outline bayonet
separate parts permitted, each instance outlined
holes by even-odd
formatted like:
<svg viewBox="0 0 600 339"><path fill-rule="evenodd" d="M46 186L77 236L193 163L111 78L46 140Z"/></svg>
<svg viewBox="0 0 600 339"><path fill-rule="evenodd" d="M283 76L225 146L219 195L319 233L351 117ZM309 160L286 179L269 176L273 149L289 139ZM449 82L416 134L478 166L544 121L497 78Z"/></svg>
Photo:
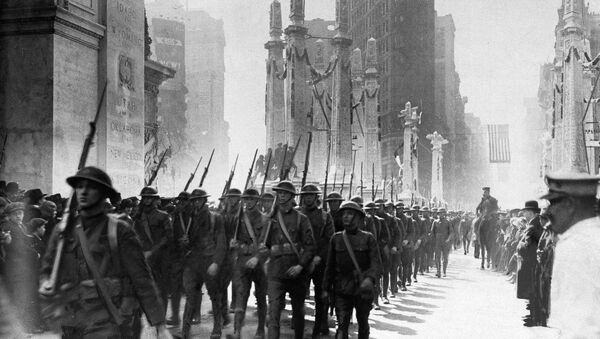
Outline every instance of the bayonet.
<svg viewBox="0 0 600 339"><path fill-rule="evenodd" d="M212 161L214 155L215 149L213 148L212 152L206 167L205 168L199 184L198 187L202 187L203 184L206 177Z"/></svg>

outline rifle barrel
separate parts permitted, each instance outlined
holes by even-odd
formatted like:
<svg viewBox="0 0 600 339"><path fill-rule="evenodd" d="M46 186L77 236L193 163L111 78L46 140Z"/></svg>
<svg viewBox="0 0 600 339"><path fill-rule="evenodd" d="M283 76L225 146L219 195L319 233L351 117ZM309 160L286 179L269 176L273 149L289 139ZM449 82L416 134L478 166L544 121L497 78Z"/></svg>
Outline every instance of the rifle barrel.
<svg viewBox="0 0 600 339"><path fill-rule="evenodd" d="M258 148L257 148L254 155L251 165L249 170L247 179L245 184L244 189L245 190L247 189L253 173L254 166L255 164L258 151Z"/></svg>
<svg viewBox="0 0 600 339"><path fill-rule="evenodd" d="M264 195L265 185L266 187L266 182L268 178L270 167L272 156L273 150L269 151L267 164L265 170L263 181L261 189L261 197L263 193Z"/></svg>
<svg viewBox="0 0 600 339"><path fill-rule="evenodd" d="M198 187L202 187L203 184L209 169L214 155L215 149L213 148L212 152L206 167L205 168L201 179Z"/></svg>

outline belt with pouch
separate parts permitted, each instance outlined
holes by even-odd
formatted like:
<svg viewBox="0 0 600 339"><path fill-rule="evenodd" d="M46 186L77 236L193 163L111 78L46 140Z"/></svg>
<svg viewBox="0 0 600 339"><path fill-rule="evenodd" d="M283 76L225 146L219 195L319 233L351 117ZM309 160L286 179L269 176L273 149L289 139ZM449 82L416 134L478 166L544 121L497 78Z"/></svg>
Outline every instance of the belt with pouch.
<svg viewBox="0 0 600 339"><path fill-rule="evenodd" d="M289 243L285 243L285 244L271 246L270 250L271 256L278 257L280 256L293 255L295 256L296 254L294 250ZM297 247L295 248L299 248L299 243L298 245L297 243L293 245ZM300 254L303 250L299 250Z"/></svg>

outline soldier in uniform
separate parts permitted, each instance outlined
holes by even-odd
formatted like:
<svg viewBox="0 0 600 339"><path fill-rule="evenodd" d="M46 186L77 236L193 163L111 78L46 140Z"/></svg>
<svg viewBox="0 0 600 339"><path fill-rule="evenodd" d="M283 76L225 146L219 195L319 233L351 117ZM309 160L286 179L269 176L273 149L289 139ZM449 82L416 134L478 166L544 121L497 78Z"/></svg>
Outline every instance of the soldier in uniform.
<svg viewBox="0 0 600 339"><path fill-rule="evenodd" d="M340 205L344 200L341 195L337 192L330 192L325 199L325 202L328 204L329 212L332 217L334 222L335 232L341 231L343 230L342 217L341 213L339 210Z"/></svg>
<svg viewBox="0 0 600 339"><path fill-rule="evenodd" d="M265 258L260 255L260 241L266 229L266 217L258 210L258 202L260 195L256 189L250 188L242 194L243 209L238 216L235 231L231 245L235 252L234 257L233 275L236 299L234 326L234 338L240 339L248 300L252 283L254 283L257 303L258 323L255 339L262 339L265 335L265 326L267 307L266 302L267 280L261 260Z"/></svg>
<svg viewBox="0 0 600 339"><path fill-rule="evenodd" d="M396 221L385 212L385 201L382 199L378 199L374 201L376 208L375 215L379 218L381 226L381 233L382 245L381 249L382 257L382 285L381 294L384 304L389 304L388 294L388 290L391 290L390 286L393 256L396 254L397 250L396 244L398 235L397 230Z"/></svg>
<svg viewBox="0 0 600 339"><path fill-rule="evenodd" d="M373 234L377 244L378 260L379 265L380 269L382 268L381 249L385 244L381 242L382 237L381 230L381 221L375 214L377 208L374 202L369 202L364 206L364 210L366 214L365 221L363 225L361 225L361 230ZM375 295L373 299L374 309L379 311L380 307L379 302L379 297L382 293L381 282L381 276L382 272L378 272L378 278L375 285Z"/></svg>
<svg viewBox="0 0 600 339"><path fill-rule="evenodd" d="M161 296L166 313L166 307L168 300L168 278L169 264L168 255L169 245L173 240L173 234L172 223L169 215L157 208L160 203L160 197L156 189L149 187L144 187L140 194L141 198L141 207L134 218L134 229L140 240L144 251L144 255L152 272Z"/></svg>
<svg viewBox="0 0 600 339"><path fill-rule="evenodd" d="M62 338L128 338L133 336L134 305L136 300L140 305L151 326L155 326L159 338L171 338L164 324L164 308L153 278L145 259L143 249L133 229L123 221L107 216L104 207L105 200L117 195L110 178L106 173L96 167L85 167L75 175L67 179L68 184L74 188L78 205L78 215L73 227L68 228L60 235L58 227L52 235L42 265L40 294L51 295L56 291L61 291L65 314L61 320ZM57 280L54 284L50 279L59 239L64 239L64 246ZM101 280L97 281L90 272L97 271Z"/></svg>
<svg viewBox="0 0 600 339"><path fill-rule="evenodd" d="M183 220L191 221L190 216L192 212L192 207L189 200L190 194L187 192L181 192L175 200L175 209L171 217L173 221L173 240L169 246L170 262L170 275L169 273L170 283L171 318L167 320L167 325L179 326L180 322L179 316L181 296L183 288L183 272L185 257L185 248L182 241L187 237L190 226Z"/></svg>
<svg viewBox="0 0 600 339"><path fill-rule="evenodd" d="M401 201L395 204L396 210L396 217L402 220L405 227L404 237L401 244L400 257L401 269L399 270L400 286L401 291L407 291L406 286L410 286L411 282L411 274L414 251L414 233L415 233L412 221L405 213L407 209Z"/></svg>
<svg viewBox="0 0 600 339"><path fill-rule="evenodd" d="M393 299L398 292L398 273L400 269L401 261L400 255L401 243L403 242L405 234L405 228L402 220L395 215L395 207L393 203L389 201L385 203L385 210L386 214L390 216L390 220L395 221L391 224L396 228L394 229L395 237L394 242L392 246L391 256L390 279L390 288L391 292L390 297Z"/></svg>
<svg viewBox="0 0 600 339"><path fill-rule="evenodd" d="M452 245L452 235L453 233L451 224L446 218L446 212L445 208L439 208L438 213L439 219L433 222L432 226L430 231L434 242L434 248L436 268L436 275L439 279L441 276L442 264L443 266L443 276L446 277L446 273L448 262L449 252Z"/></svg>
<svg viewBox="0 0 600 339"><path fill-rule="evenodd" d="M314 285L315 307L315 320L312 337L317 338L321 335L329 335L327 311L329 305L321 298L323 277L327 255L328 245L334 230L333 219L329 214L317 206L318 195L321 193L318 187L312 184L306 184L302 189L300 193L300 212L308 217L315 240L316 248L315 252L308 274L308 285L312 281Z"/></svg>
<svg viewBox="0 0 600 339"><path fill-rule="evenodd" d="M420 205L413 205L411 211L411 217L413 225L415 231L414 258L414 269L412 275L414 282L418 282L417 279L417 273L423 273L421 264L422 254L424 250L423 244L427 231L425 228L426 227L423 221L419 216L420 210Z"/></svg>
<svg viewBox="0 0 600 339"><path fill-rule="evenodd" d="M221 302L223 322L224 327L231 322L228 312L228 287L232 280L233 268L233 249L229 247L236 227L237 219L241 206L241 191L236 188L230 188L226 194L224 199L225 207L222 214L224 220L226 241L228 248L220 272L221 278L221 282L220 286L222 289L220 294L222 299ZM232 286L232 300L230 310L233 313L235 306L235 286Z"/></svg>
<svg viewBox="0 0 600 339"><path fill-rule="evenodd" d="M285 305L285 294L290 293L292 309L292 321L296 339L303 339L304 327L304 307L307 271L312 261L315 249L314 238L308 218L293 208L296 191L291 181L281 181L273 189L277 195L276 202L277 206L270 218L264 238L265 253L270 257L267 267L269 306L268 338L273 339L280 338L280 321L281 313Z"/></svg>
<svg viewBox="0 0 600 339"><path fill-rule="evenodd" d="M336 338L348 338L348 330L353 310L355 309L359 330L358 339L368 339L370 333L368 319L375 291L374 287L379 276L380 270L378 259L377 242L372 234L359 229L364 223L365 212L355 203L350 201L343 204L340 208L343 212L344 231L335 233L331 240L328 255L323 285L325 289L323 293L323 298L328 298L328 291L334 291L335 295L336 314L338 321Z"/></svg>
<svg viewBox="0 0 600 339"><path fill-rule="evenodd" d="M221 338L222 317L220 277L219 273L227 251L224 222L221 215L208 209L207 202L208 194L203 189L197 188L192 191L189 197L193 210L188 219L184 218L184 224L190 225L187 236L183 237L182 242L186 252L189 252L185 259L183 278L183 285L186 296L186 302L183 317L182 334L184 338L189 338L191 325L199 303L202 285L205 284L212 304L213 320L213 327L211 338Z"/></svg>
<svg viewBox="0 0 600 339"><path fill-rule="evenodd" d="M423 241L421 245L423 248L421 260L421 273L424 271L429 273L430 264L433 260L434 246L431 235L431 229L434 219L430 217L430 212L429 207L425 206L422 209L422 219L424 230Z"/></svg>

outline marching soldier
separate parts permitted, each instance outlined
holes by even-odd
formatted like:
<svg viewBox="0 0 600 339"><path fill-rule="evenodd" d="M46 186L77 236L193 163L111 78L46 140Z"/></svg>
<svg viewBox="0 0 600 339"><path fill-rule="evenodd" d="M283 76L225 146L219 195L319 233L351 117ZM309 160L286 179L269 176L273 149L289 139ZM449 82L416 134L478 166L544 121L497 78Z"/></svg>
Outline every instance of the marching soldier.
<svg viewBox="0 0 600 339"><path fill-rule="evenodd" d="M233 249L229 247L237 224L237 219L241 206L241 191L236 188L230 188L225 196L222 214L225 225L225 230L226 242L228 249L220 270L221 280L220 286L222 289L220 294L222 299L221 302L223 322L223 326L227 325L231 322L228 312L228 287L232 280L233 269ZM232 300L230 309L232 313L235 306L235 286L232 286Z"/></svg>
<svg viewBox="0 0 600 339"><path fill-rule="evenodd" d="M123 221L108 216L103 208L105 200L117 195L110 178L106 173L96 167L86 167L66 180L75 190L79 213L74 226L66 229L61 235L57 227L52 235L42 265L40 294L45 295L52 295L55 288L61 291L66 313L61 319L62 338L129 338L133 336L132 324L134 319L135 301L139 303L150 324L155 327L160 338L171 338L164 324L165 310L144 256L143 249L133 229ZM65 240L57 280L54 284L50 279L53 264L61 237Z"/></svg>
<svg viewBox="0 0 600 339"><path fill-rule="evenodd" d="M416 235L415 228L412 217L410 217L410 210L406 205L403 209L400 205L397 208L397 213L400 217L404 216L406 219L406 229L405 238L402 244L401 260L402 264L402 284L401 291L407 291L406 286L410 286L412 282L412 264L414 259L415 251L415 247ZM406 215L408 212L409 216Z"/></svg>
<svg viewBox="0 0 600 339"><path fill-rule="evenodd" d="M337 192L330 192L325 199L325 202L328 204L329 212L332 217L334 222L335 232L338 232L343 230L342 218L341 213L339 210L341 204L344 200L341 195Z"/></svg>
<svg viewBox="0 0 600 339"><path fill-rule="evenodd" d="M183 272L185 257L185 247L183 243L189 232L191 218L192 208L189 200L190 194L186 192L181 192L175 200L175 209L172 215L173 225L173 240L170 245L170 289L171 311L171 318L167 320L167 325L179 326L180 322L179 318L181 297L183 286ZM185 220L189 221L186 224Z"/></svg>
<svg viewBox="0 0 600 339"><path fill-rule="evenodd" d="M268 338L273 339L280 338L280 321L281 313L285 305L285 294L290 293L292 309L292 321L296 339L302 339L304 331L304 304L306 292L306 278L308 268L312 260L315 249L314 239L308 218L293 208L296 191L291 181L281 181L272 189L277 193L276 208L270 218L264 240L264 244L269 256L269 262L267 266L269 310Z"/></svg>
<svg viewBox="0 0 600 339"><path fill-rule="evenodd" d="M438 213L439 219L433 222L431 229L432 239L434 241L436 269L437 269L436 275L439 279L441 277L442 263L443 261L443 276L446 277L446 273L448 262L449 252L452 245L452 227L450 223L446 218L446 212L445 208L439 208Z"/></svg>
<svg viewBox="0 0 600 339"><path fill-rule="evenodd" d="M168 300L168 273L169 269L168 254L169 245L173 240L173 234L172 223L169 215L158 209L160 202L160 197L156 189L149 187L144 187L141 191L141 207L134 218L134 229L140 240L144 251L144 255L152 272L158 288L166 311L166 307Z"/></svg>
<svg viewBox="0 0 600 339"><path fill-rule="evenodd" d="M434 219L430 217L430 212L429 207L425 206L422 209L422 220L424 229L423 240L421 246L423 247L421 259L421 273L424 271L429 273L430 263L434 261L433 255L434 251L434 246L431 235L431 230Z"/></svg>
<svg viewBox="0 0 600 339"><path fill-rule="evenodd" d="M330 215L317 206L318 195L321 193L318 187L312 184L306 184L302 189L300 193L301 205L300 212L308 217L315 240L316 247L315 254L308 273L309 277L308 284L312 281L314 285L315 307L315 320L312 337L317 338L321 335L329 335L327 311L329 305L321 298L323 277L325 266L325 261L327 257L328 244L334 232L334 228L333 221Z"/></svg>
<svg viewBox="0 0 600 339"><path fill-rule="evenodd" d="M255 339L262 339L265 335L265 326L267 307L266 303L267 283L262 261L264 257L260 255L259 243L266 229L266 218L258 209L259 192L255 189L250 188L245 191L242 196L243 209L238 216L231 246L235 251L233 268L234 290L236 298L233 338L240 339L248 300L252 283L254 283L257 303L258 323Z"/></svg>
<svg viewBox="0 0 600 339"><path fill-rule="evenodd" d="M420 206L416 205L413 205L411 211L411 216L415 233L415 240L414 261L413 280L416 284L417 280L417 274L419 273L423 274L423 270L421 261L423 250L424 252L423 242L427 232L423 220L419 217L420 210Z"/></svg>
<svg viewBox="0 0 600 339"><path fill-rule="evenodd" d="M395 227L394 231L395 235L395 239L392 248L390 274L390 288L391 292L390 297L393 299L398 292L398 272L400 268L401 263L400 254L401 244L404 238L404 226L401 219L397 218L395 214L395 208L393 202L385 202L385 210L386 214L390 216L390 220L394 220Z"/></svg>
<svg viewBox="0 0 600 339"><path fill-rule="evenodd" d="M381 230L381 224L382 222L375 214L377 208L374 202L369 202L364 206L365 216L365 221L363 225L361 225L361 230L371 233L374 237L377 243L378 261L380 269L382 268L381 249L385 244L381 242L382 237ZM382 272L378 272L378 278L375 285L375 295L373 301L375 311L380 309L379 301L379 297L382 293L381 289L381 281L380 281Z"/></svg>
<svg viewBox="0 0 600 339"><path fill-rule="evenodd" d="M384 199L378 199L374 202L377 208L376 212L376 216L381 220L382 236L384 240L384 245L382 248L382 267L383 271L382 282L382 295L384 304L389 304L389 300L387 297L388 289L392 290L389 285L391 280L390 275L391 275L393 255L397 252L397 228L395 220L385 212Z"/></svg>
<svg viewBox="0 0 600 339"><path fill-rule="evenodd" d="M358 204L350 201L341 205L343 216L344 231L335 233L330 242L326 268L323 285L325 289L323 293L323 299L328 298L328 291L335 291L336 314L338 321L336 338L347 338L349 326L353 309L355 309L359 330L358 339L368 339L370 334L368 319L375 291L374 287L380 272L376 239L372 234L359 229L364 223L365 214Z"/></svg>
<svg viewBox="0 0 600 339"><path fill-rule="evenodd" d="M203 189L197 188L190 195L189 199L193 209L188 219L183 218L185 224L190 225L187 236L183 236L182 243L188 253L185 260L183 276L183 285L187 300L184 309L182 331L183 338L189 338L192 323L200 298L202 285L205 284L212 304L213 320L213 329L210 338L221 338L222 317L220 277L218 273L226 255L227 248L224 223L221 215L208 209L207 202L208 195Z"/></svg>

